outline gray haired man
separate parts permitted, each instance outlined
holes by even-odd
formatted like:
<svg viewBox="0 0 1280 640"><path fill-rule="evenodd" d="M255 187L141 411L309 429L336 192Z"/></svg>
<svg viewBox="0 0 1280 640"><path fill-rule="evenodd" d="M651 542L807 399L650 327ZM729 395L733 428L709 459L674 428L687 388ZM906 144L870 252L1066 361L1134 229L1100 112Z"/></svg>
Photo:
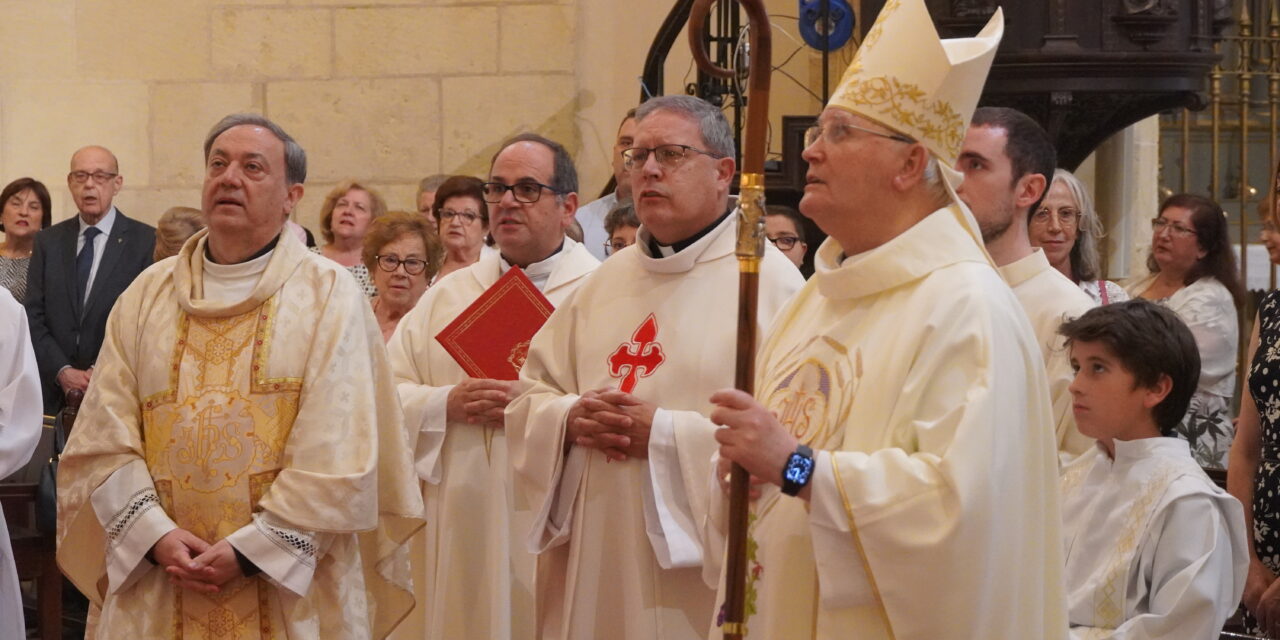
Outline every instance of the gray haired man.
<svg viewBox="0 0 1280 640"><path fill-rule="evenodd" d="M538 554L539 638L690 638L706 636L714 610L714 591L703 579L704 563L717 564L723 551L720 541L703 539L700 530L708 501L715 426L705 417L713 390L733 384L738 268L734 252L738 219L729 190L735 171L733 139L727 122L716 107L691 96L670 96L650 100L637 109L634 145L622 152L641 227L635 244L616 253L552 316L533 340L520 380L525 392L507 407L506 428L517 499L528 500L537 517L528 542ZM775 248L768 245L761 269L758 323L760 328L803 283L798 270Z"/></svg>
<svg viewBox="0 0 1280 640"><path fill-rule="evenodd" d="M421 524L422 503L415 484L398 404L378 326L359 288L344 269L309 252L283 225L303 192L306 166L304 150L276 124L258 115L240 113L215 124L205 143L203 211L208 227L189 241L168 268L147 270L123 293L109 319L98 370L62 459L59 481L59 563L79 589L102 609L93 638L188 637L276 637L383 638L413 605L404 543Z"/></svg>

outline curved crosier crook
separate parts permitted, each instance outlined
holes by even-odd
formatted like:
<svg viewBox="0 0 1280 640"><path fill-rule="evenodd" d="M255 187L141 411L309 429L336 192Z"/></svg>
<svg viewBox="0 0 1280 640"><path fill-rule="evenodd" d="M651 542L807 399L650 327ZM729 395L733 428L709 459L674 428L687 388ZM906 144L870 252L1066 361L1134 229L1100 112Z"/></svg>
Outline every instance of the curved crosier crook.
<svg viewBox="0 0 1280 640"><path fill-rule="evenodd" d="M742 173L763 173L768 117L768 98L771 74L771 28L763 0L735 0L747 13L750 32L751 55L748 79L747 106L747 122L742 144ZM693 59L701 71L718 78L726 79L735 77L735 71L719 66L710 60L702 39L706 19L712 7L718 0L695 0L689 17L688 28Z"/></svg>

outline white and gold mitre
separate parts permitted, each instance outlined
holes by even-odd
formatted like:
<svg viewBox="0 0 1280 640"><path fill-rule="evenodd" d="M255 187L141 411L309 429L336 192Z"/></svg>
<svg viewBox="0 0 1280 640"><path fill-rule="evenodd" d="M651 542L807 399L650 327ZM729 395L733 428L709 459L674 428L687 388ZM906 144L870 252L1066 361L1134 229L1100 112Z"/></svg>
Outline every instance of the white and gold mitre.
<svg viewBox="0 0 1280 640"><path fill-rule="evenodd" d="M949 167L956 163L969 122L976 107L1002 34L1004 23L1002 10L998 10L977 37L940 40L923 0L888 0L827 104L873 120L919 141Z"/></svg>

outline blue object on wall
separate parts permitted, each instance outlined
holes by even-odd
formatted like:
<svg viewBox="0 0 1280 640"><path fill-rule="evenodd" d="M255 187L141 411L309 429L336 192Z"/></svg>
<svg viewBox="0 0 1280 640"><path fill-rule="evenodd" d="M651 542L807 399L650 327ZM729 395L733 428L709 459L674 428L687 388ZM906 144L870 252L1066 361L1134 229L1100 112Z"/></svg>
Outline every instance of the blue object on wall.
<svg viewBox="0 0 1280 640"><path fill-rule="evenodd" d="M826 0L829 4L829 18L827 22L830 26L829 38L826 44L826 51L832 51L843 47L851 37L854 26L855 15L847 0ZM810 47L820 50L824 48L823 30L819 24L824 0L799 0L799 28L802 38Z"/></svg>

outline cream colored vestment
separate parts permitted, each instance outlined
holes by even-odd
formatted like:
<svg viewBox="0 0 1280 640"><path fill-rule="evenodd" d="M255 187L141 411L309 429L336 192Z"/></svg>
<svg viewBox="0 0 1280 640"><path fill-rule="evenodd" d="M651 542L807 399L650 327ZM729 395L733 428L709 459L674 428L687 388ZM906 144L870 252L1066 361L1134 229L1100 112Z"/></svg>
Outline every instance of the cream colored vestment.
<svg viewBox="0 0 1280 640"><path fill-rule="evenodd" d="M292 234L282 234L249 297L232 304L205 298L205 232L200 232L175 257L152 266L119 298L109 320L103 352L59 469L59 565L102 612L96 638L383 638L413 605L406 540L421 526L422 507L378 326L362 294L342 267L307 252ZM163 570L143 557L157 539L177 525L212 543L224 538L264 571L255 577L232 579L213 597L171 587Z"/></svg>
<svg viewBox="0 0 1280 640"><path fill-rule="evenodd" d="M1161 437L1115 442L1114 460L1098 444L1064 468L1061 482L1068 603L1072 639L1156 640L1166 638L1215 639L1240 602L1249 563L1243 509L1237 500L1215 485L1192 458L1187 440Z"/></svg>
<svg viewBox="0 0 1280 640"><path fill-rule="evenodd" d="M1074 458L1093 446L1094 440L1079 433L1072 408L1072 398L1068 388L1074 377L1064 339L1057 331L1064 321L1076 318L1096 305L1085 292L1050 265L1041 249L1037 248L1028 256L998 268L1000 274L1010 286L1031 323L1043 357L1050 387L1050 394L1059 452L1066 459Z"/></svg>
<svg viewBox="0 0 1280 640"><path fill-rule="evenodd" d="M567 304L560 306L534 340L520 379L532 387L507 408L507 429L517 495L526 495L538 514L529 541L538 557L538 615L539 639L672 640L701 637L713 616L714 592L702 578L703 557L723 552L705 548L698 529L707 510L714 425L706 419L713 391L733 386L739 264L733 254L737 224L735 213L685 249L658 260L649 255L648 231L641 227L636 244L609 258ZM564 444L566 415L582 392L601 388L624 389L657 406L647 458L608 463L602 452ZM803 282L799 272L778 250L768 245L761 269L758 326L762 329Z"/></svg>
<svg viewBox="0 0 1280 640"><path fill-rule="evenodd" d="M782 638L935 640L941 638L1046 639L1066 637L1055 442L1047 384L1035 336L1015 297L992 266L970 229L977 229L967 213L955 206L938 210L886 244L847 259L833 238L818 249L816 274L778 317L758 356L756 396L797 437L816 451L810 503L781 494L776 485L766 485L753 507L748 548L748 638ZM708 637L718 638L723 631L714 625Z"/></svg>
<svg viewBox="0 0 1280 640"><path fill-rule="evenodd" d="M446 403L451 389L468 376L434 337L493 284L507 268L498 252L492 252L471 266L449 275L434 285L401 321L388 347L394 375L406 415L425 504L427 525L413 540L414 579L419 605L393 637L411 640L489 639L534 638L534 556L523 543L532 518L529 505L514 501L510 487L506 432L499 428L446 421ZM555 307L586 281L599 263L582 244L566 239L560 252L525 271Z"/></svg>

